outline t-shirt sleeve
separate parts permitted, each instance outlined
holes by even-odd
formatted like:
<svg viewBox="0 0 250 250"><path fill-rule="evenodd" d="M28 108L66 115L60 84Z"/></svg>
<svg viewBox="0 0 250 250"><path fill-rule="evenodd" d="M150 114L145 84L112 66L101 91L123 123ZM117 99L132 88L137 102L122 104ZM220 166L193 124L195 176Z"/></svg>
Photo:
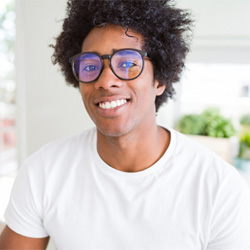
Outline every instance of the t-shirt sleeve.
<svg viewBox="0 0 250 250"><path fill-rule="evenodd" d="M213 250L217 249L224 250L250 250L250 190L247 184L234 168L231 175L225 179L218 191L216 199L211 223L210 234L210 240L208 245L207 250Z"/></svg>
<svg viewBox="0 0 250 250"><path fill-rule="evenodd" d="M43 166L42 161L41 152L37 152L26 160L19 172L13 186L10 199L7 208L5 212L5 219L6 223L12 230L21 235L28 237L36 238L40 238L47 237L48 235L44 228L43 223L43 207L44 185L45 177L44 179Z"/></svg>

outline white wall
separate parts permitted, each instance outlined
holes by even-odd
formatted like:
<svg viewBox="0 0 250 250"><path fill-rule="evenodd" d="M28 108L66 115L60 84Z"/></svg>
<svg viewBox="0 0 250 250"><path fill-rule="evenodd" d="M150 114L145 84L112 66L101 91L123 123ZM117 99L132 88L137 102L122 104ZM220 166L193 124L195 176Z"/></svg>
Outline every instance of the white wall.
<svg viewBox="0 0 250 250"><path fill-rule="evenodd" d="M250 17L249 13L250 7L250 0L211 0L207 1L203 0L178 0L178 6L191 10L195 19L194 38L192 46L192 51L189 55L188 60L194 62L203 62L236 63L250 63L250 30L249 26L250 22Z"/></svg>
<svg viewBox="0 0 250 250"><path fill-rule="evenodd" d="M67 86L57 67L51 64L51 57L53 50L47 46L51 43L54 43L54 39L58 34L62 24L61 20L64 16L66 0L16 0L17 12L17 41L16 45L17 57L16 61L17 77L17 110L18 141L19 163L23 161L26 157L46 143L58 138L76 133L92 126L92 122L90 120L84 109L79 91L72 87Z"/></svg>
<svg viewBox="0 0 250 250"><path fill-rule="evenodd" d="M195 21L193 42L192 40L191 52L188 55L187 62L212 63L219 63L250 64L250 30L249 26L250 22L250 17L249 13L250 7L250 0L208 0L176 0L178 7L190 10ZM173 126L180 117L180 96L181 88L177 83L178 88L177 89L176 101L164 106L160 111L158 119L159 123L162 124Z"/></svg>
<svg viewBox="0 0 250 250"><path fill-rule="evenodd" d="M47 45L54 42L53 38L59 33L62 22L58 21L63 18L66 4L66 0L16 0L17 10L17 64L18 110L18 125L20 162L30 154L46 143L57 138L79 132L93 125L83 107L80 96L77 90L67 86L57 68L52 65L50 58L52 54L52 49ZM177 0L178 6L190 9L193 11L196 21L195 34L191 53L188 58L189 61L226 62L235 62L250 63L250 16L248 12L250 9L250 0L211 0L207 1L203 0ZM171 103L160 110L158 118L161 124L168 126L172 126L178 103Z"/></svg>

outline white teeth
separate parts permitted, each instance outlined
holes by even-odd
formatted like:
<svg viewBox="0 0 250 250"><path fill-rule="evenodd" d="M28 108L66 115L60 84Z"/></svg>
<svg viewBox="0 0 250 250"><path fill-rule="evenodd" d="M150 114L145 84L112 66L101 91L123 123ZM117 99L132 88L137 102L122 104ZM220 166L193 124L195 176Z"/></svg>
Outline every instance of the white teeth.
<svg viewBox="0 0 250 250"><path fill-rule="evenodd" d="M115 108L117 105L116 106L116 101L112 101L111 104L111 108Z"/></svg>
<svg viewBox="0 0 250 250"><path fill-rule="evenodd" d="M115 100L111 102L109 102L99 103L99 107L103 109L112 109L122 105L126 103L128 101L124 99L120 99L122 100Z"/></svg>
<svg viewBox="0 0 250 250"><path fill-rule="evenodd" d="M116 103L117 107L118 106L122 105L121 101L119 100L117 100Z"/></svg>

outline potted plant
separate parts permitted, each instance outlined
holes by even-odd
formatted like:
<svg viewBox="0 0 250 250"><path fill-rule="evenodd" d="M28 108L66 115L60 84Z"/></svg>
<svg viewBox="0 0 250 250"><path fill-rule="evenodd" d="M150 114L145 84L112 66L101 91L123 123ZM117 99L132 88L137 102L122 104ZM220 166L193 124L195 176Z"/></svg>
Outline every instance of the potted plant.
<svg viewBox="0 0 250 250"><path fill-rule="evenodd" d="M250 113L248 114L243 115L240 119L240 123L242 128L242 133L246 132L250 132Z"/></svg>
<svg viewBox="0 0 250 250"><path fill-rule="evenodd" d="M184 115L179 121L177 125L177 130L185 134L209 148L215 152L223 158L231 164L237 153L237 148L238 142L237 138L232 136L235 134L235 129L231 121L221 115L218 109L214 108L208 108L200 114L192 114Z"/></svg>
<svg viewBox="0 0 250 250"><path fill-rule="evenodd" d="M241 129L240 142L239 147L239 151L237 156L234 161L234 165L243 172L250 173L250 113L243 115L240 119Z"/></svg>
<svg viewBox="0 0 250 250"><path fill-rule="evenodd" d="M250 172L250 132L245 132L241 135L240 139L240 143L238 156L239 157L235 158L235 166L245 172Z"/></svg>

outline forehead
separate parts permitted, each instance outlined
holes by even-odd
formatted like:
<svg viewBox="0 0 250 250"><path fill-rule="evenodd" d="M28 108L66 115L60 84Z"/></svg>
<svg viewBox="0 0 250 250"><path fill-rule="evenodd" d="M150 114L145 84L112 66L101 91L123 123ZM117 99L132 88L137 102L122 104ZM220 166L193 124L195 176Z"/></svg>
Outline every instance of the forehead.
<svg viewBox="0 0 250 250"><path fill-rule="evenodd" d="M82 52L91 51L95 51L101 54L111 53L115 49L129 48L142 49L144 43L142 35L138 33L133 31L130 28L126 33L126 29L120 26L111 25L107 25L99 28L97 27L93 28L82 43Z"/></svg>

